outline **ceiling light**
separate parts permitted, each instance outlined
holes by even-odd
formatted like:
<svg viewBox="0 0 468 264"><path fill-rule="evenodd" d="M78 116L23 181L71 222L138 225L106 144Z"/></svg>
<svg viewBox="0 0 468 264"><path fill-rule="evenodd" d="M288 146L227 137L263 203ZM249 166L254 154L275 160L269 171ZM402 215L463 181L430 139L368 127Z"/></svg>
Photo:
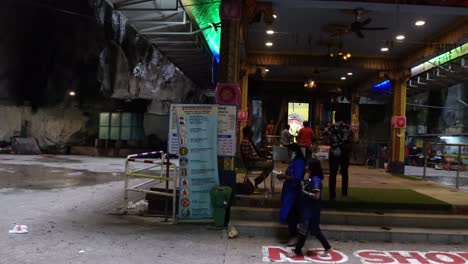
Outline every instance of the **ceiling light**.
<svg viewBox="0 0 468 264"><path fill-rule="evenodd" d="M271 42L266 42L265 45L269 47L273 46L273 43Z"/></svg>
<svg viewBox="0 0 468 264"><path fill-rule="evenodd" d="M275 33L274 30L270 29L265 32L270 35L271 35Z"/></svg>
<svg viewBox="0 0 468 264"><path fill-rule="evenodd" d="M399 35L397 35L396 38L398 40L404 40L405 38L405 36L401 34Z"/></svg>
<svg viewBox="0 0 468 264"><path fill-rule="evenodd" d="M417 26L421 26L425 25L426 22L423 20L419 20L415 22L416 27Z"/></svg>
<svg viewBox="0 0 468 264"><path fill-rule="evenodd" d="M343 76L342 78L341 76L341 80L346 80L346 77Z"/></svg>
<svg viewBox="0 0 468 264"><path fill-rule="evenodd" d="M269 72L270 70L269 69L265 69L265 72Z"/></svg>
<svg viewBox="0 0 468 264"><path fill-rule="evenodd" d="M382 47L381 50L383 52L388 52L389 50L389 48L387 47Z"/></svg>
<svg viewBox="0 0 468 264"><path fill-rule="evenodd" d="M69 94L70 96L74 96L77 94L73 91L70 91Z"/></svg>
<svg viewBox="0 0 468 264"><path fill-rule="evenodd" d="M304 85L305 88L315 88L316 86L316 84L314 80L309 80L305 82Z"/></svg>
<svg viewBox="0 0 468 264"><path fill-rule="evenodd" d="M348 76L352 76L354 74L352 72L348 72L347 74Z"/></svg>
<svg viewBox="0 0 468 264"><path fill-rule="evenodd" d="M273 14L273 18L276 19L277 17L277 15L275 14Z"/></svg>

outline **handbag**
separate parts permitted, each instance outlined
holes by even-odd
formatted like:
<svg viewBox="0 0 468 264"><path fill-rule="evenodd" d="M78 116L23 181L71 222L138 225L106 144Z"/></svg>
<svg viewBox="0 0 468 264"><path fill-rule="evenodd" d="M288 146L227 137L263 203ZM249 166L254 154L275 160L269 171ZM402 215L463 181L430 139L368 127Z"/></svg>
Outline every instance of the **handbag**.
<svg viewBox="0 0 468 264"><path fill-rule="evenodd" d="M237 194L241 194L249 195L255 192L255 187L254 185L248 177L245 177L242 183L236 183Z"/></svg>

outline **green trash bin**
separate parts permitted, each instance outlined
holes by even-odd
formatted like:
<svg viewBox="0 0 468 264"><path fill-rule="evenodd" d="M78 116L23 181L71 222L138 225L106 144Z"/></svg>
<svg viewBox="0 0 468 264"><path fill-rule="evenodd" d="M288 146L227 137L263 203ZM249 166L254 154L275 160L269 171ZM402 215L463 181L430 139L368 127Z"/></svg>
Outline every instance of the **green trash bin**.
<svg viewBox="0 0 468 264"><path fill-rule="evenodd" d="M226 211L230 205L232 189L228 186L220 186L216 185L210 190L211 201L214 208L214 220L215 226L220 227L224 227L226 219Z"/></svg>

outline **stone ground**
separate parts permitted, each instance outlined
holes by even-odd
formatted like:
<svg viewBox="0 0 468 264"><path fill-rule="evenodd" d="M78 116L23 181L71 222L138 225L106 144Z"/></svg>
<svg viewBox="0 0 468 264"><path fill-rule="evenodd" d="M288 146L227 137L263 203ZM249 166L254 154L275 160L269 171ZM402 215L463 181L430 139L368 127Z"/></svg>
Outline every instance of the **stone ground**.
<svg viewBox="0 0 468 264"><path fill-rule="evenodd" d="M123 160L79 157L6 156L1 154L0 161L0 225L0 263L131 263L262 263L262 245L279 245L273 238L251 237L241 237L231 240L227 238L226 231L213 229L210 225L169 224L163 223L157 218L133 216L125 216L111 213L123 203L123 185L122 178ZM446 251L468 251L468 245L389 244L385 243L364 243L348 241L332 241L333 246L348 256L350 260L342 263L361 263L352 253L358 250L367 249L389 250ZM29 226L29 234L8 234L8 230L16 224L24 224ZM318 247L318 242L311 240L308 247Z"/></svg>
<svg viewBox="0 0 468 264"><path fill-rule="evenodd" d="M457 171L439 170L432 168L426 168L426 179L451 187L455 187L456 183ZM423 172L423 167L409 166L405 166L405 175L412 176L417 176L422 177L424 173ZM468 190L468 171L460 171L458 180L459 188L461 189Z"/></svg>

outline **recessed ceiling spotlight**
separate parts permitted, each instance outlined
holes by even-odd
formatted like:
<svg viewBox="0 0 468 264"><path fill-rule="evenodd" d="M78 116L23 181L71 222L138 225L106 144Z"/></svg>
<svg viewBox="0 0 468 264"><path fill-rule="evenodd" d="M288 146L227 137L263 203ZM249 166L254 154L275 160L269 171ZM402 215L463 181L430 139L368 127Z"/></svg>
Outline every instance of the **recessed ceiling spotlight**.
<svg viewBox="0 0 468 264"><path fill-rule="evenodd" d="M275 33L274 30L270 29L266 31L266 34L273 35Z"/></svg>
<svg viewBox="0 0 468 264"><path fill-rule="evenodd" d="M396 38L398 40L404 40L405 38L405 36L401 34L399 35L397 35Z"/></svg>
<svg viewBox="0 0 468 264"><path fill-rule="evenodd" d="M277 17L277 15L275 14L273 14L273 18L276 19Z"/></svg>
<svg viewBox="0 0 468 264"><path fill-rule="evenodd" d="M265 72L269 73L267 72L271 71L267 68L265 70Z"/></svg>
<svg viewBox="0 0 468 264"><path fill-rule="evenodd" d="M344 76L340 78L342 79L340 80L346 80L346 77Z"/></svg>
<svg viewBox="0 0 468 264"><path fill-rule="evenodd" d="M383 52L388 52L389 50L389 48L387 47L382 47L381 50Z"/></svg>
<svg viewBox="0 0 468 264"><path fill-rule="evenodd" d="M265 45L269 47L273 46L273 43L271 42L266 42Z"/></svg>
<svg viewBox="0 0 468 264"><path fill-rule="evenodd" d="M354 74L352 72L348 72L347 74L348 76L352 76Z"/></svg>
<svg viewBox="0 0 468 264"><path fill-rule="evenodd" d="M423 20L419 20L415 22L416 27L417 26L421 26L425 25L426 22Z"/></svg>

